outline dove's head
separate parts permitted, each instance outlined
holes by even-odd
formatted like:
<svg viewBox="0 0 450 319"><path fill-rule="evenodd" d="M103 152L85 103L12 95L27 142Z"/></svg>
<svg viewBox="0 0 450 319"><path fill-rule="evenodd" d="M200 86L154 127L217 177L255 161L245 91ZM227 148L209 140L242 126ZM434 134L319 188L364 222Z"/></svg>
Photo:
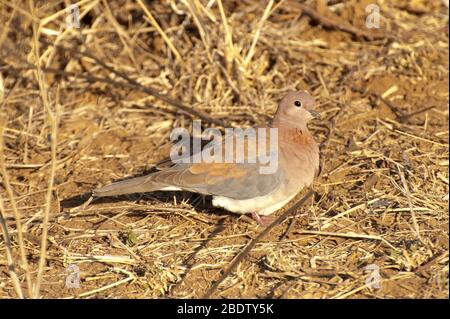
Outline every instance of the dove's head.
<svg viewBox="0 0 450 319"><path fill-rule="evenodd" d="M281 101L273 119L273 124L280 125L286 125L298 127L305 127L309 120L316 118L320 118L320 114L315 110L315 101L313 97L305 91L294 91L286 94Z"/></svg>

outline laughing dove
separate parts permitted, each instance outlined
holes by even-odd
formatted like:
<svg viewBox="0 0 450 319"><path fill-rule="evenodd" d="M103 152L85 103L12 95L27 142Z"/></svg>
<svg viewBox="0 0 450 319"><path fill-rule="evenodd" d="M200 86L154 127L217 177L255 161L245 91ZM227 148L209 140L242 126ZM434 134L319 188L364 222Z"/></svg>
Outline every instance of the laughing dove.
<svg viewBox="0 0 450 319"><path fill-rule="evenodd" d="M268 146L271 129L275 129L277 133L277 146L275 152L277 163L276 169L269 173L263 173L261 169L263 164L257 160L251 161L248 143L252 142L247 138L243 155L233 155L233 160L219 163L187 161L175 163L170 167L148 175L113 183L93 191L93 198L143 192L184 190L212 196L212 204L238 214L251 214L258 223L264 225L271 219L267 216L281 208L303 189L312 183L319 166L319 149L308 129L307 124L309 120L321 116L314 110L315 104L314 98L304 91L288 92L281 101L270 126L263 127L269 134L263 134ZM243 132L234 134L234 138L239 139ZM242 162L242 156L248 160ZM262 134L258 129L258 137Z"/></svg>

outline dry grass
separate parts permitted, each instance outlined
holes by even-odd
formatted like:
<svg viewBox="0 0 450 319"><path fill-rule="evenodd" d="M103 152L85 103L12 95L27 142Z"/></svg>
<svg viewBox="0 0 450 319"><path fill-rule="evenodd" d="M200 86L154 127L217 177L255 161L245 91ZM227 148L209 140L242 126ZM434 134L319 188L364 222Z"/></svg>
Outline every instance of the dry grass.
<svg viewBox="0 0 450 319"><path fill-rule="evenodd" d="M316 197L298 210L296 215L272 230L220 285L214 296L273 298L448 298L448 107L448 9L439 1L379 1L382 17L380 30L365 29L366 5L372 1L308 1L299 4L291 0L264 1L121 1L80 0L81 29L66 28L67 1L0 1L0 173L0 221L2 232L0 243L0 297L116 298L201 297L248 242L262 231L254 222L212 207L198 195L165 193L144 194L101 200L81 209L72 209L87 200L90 189L123 177L142 173L169 154L169 132L177 126L190 127L192 118L202 118L204 126L224 125L249 126L267 122L284 92L295 89L307 89L317 98L324 121L312 123L311 129L321 145L322 171L314 186ZM75 264L81 269L81 288L68 290L64 287L68 264ZM381 289L367 287L365 267L371 263L380 266Z"/></svg>

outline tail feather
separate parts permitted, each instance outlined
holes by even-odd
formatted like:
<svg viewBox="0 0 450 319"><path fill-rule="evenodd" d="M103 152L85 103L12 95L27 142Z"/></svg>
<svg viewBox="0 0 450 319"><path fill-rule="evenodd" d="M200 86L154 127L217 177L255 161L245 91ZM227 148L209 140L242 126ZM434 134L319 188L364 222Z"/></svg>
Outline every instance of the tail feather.
<svg viewBox="0 0 450 319"><path fill-rule="evenodd" d="M159 190L165 186L155 182L153 182L149 176L144 176L113 183L100 188L94 190L92 194L95 197L115 196L120 195L136 193L145 192L150 192Z"/></svg>

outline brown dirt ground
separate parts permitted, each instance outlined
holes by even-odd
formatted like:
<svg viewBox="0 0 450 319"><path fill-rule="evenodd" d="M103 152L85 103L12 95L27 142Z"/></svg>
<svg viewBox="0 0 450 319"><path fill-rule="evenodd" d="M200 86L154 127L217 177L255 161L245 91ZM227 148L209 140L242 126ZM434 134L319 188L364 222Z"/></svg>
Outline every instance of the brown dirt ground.
<svg viewBox="0 0 450 319"><path fill-rule="evenodd" d="M207 1L177 2L144 2L180 56L179 60L137 2L124 0L109 2L85 1L81 6L81 29L65 29L63 1L36 1L33 13L26 1L8 1L0 3L0 74L4 83L4 93L0 95L0 122L4 128L2 149L5 156L5 167L22 222L26 252L32 280L36 282L46 201L52 167L50 111L58 112L54 185L50 198L47 255L40 292L42 298L200 298L220 273L261 229L251 220L214 208L199 195L187 193L140 194L100 200L80 210L72 209L84 202L92 189L127 176L142 174L168 155L170 130L178 126L190 127L191 119L187 113L136 88L86 79L86 75L126 82L89 57L77 55L74 51L91 52L103 62L144 85L235 126L250 126L267 122L284 91L306 88L316 99L324 120L309 125L321 147L322 171L314 184L315 196L284 223L274 228L219 287L216 298L448 298L448 128L449 105L448 76L448 9L439 1L380 1L381 30L365 29L366 7L372 1L306 1L306 5L336 22L382 36L373 40L346 32L301 14L294 1L279 1L263 25L250 63L244 63L267 3L254 1L222 1L232 44L228 41L217 0L207 7ZM3 172L0 192L20 283L26 295L26 276L20 256L17 228ZM0 298L17 298L8 270L4 237L0 241ZM66 268L75 263L81 270L81 288L65 289ZM381 287L376 290L365 285L369 263L380 267ZM34 34L40 39L39 54L35 49ZM41 28L33 30L34 21L41 21ZM285 237L280 239L292 221L293 225ZM36 72L38 54L42 70ZM70 76L49 69L75 73ZM45 41L66 47L57 49Z"/></svg>

